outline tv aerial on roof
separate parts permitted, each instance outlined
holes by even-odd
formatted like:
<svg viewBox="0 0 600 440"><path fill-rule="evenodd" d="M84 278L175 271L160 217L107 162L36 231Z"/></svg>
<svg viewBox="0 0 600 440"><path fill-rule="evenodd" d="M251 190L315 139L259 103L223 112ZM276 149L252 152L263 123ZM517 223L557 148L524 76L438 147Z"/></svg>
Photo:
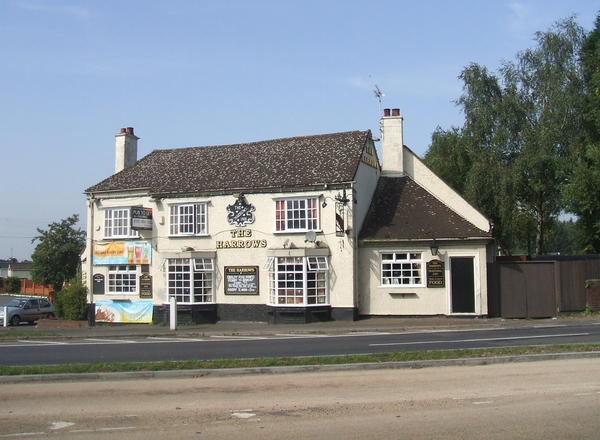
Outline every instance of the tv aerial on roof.
<svg viewBox="0 0 600 440"><path fill-rule="evenodd" d="M379 103L380 117L382 112L381 103L382 97L384 97L385 96L383 92L381 92L381 91L377 85L375 85L374 95L378 98Z"/></svg>

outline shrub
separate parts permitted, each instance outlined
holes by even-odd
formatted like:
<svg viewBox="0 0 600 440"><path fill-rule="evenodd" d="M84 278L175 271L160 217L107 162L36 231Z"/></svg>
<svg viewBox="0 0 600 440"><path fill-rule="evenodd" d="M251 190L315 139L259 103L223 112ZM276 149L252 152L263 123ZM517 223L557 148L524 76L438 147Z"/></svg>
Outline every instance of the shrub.
<svg viewBox="0 0 600 440"><path fill-rule="evenodd" d="M5 281L6 291L8 293L19 293L20 291L21 283L21 279L17 277L12 276L10 277L5 278L4 283Z"/></svg>
<svg viewBox="0 0 600 440"><path fill-rule="evenodd" d="M69 282L56 296L55 307L58 318L69 320L85 320L87 317L88 308L87 301L87 289L83 284L80 276L78 275Z"/></svg>

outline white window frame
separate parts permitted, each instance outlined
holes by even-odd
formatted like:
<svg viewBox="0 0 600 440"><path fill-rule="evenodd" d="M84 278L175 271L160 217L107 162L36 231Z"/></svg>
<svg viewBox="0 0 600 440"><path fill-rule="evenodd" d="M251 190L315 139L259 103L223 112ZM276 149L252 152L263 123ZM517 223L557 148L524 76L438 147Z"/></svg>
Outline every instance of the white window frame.
<svg viewBox="0 0 600 440"><path fill-rule="evenodd" d="M131 228L131 207L117 207L115 208L108 208L104 209L104 238L108 239L119 238L125 238L138 237L137 231Z"/></svg>
<svg viewBox="0 0 600 440"><path fill-rule="evenodd" d="M312 230L320 230L319 205L319 199L316 195L315 197L295 198L285 198L275 199L275 232L304 232Z"/></svg>
<svg viewBox="0 0 600 440"><path fill-rule="evenodd" d="M404 251L392 252L380 252L380 282L382 287L423 287L425 284L423 252Z"/></svg>
<svg viewBox="0 0 600 440"><path fill-rule="evenodd" d="M171 297L175 297L177 304L210 304L215 303L215 295L214 284L215 280L214 267L214 260L210 258L170 258L166 260L166 275L165 302L169 302Z"/></svg>
<svg viewBox="0 0 600 440"><path fill-rule="evenodd" d="M305 307L329 305L329 266L326 256L311 256L305 257L299 256L291 257L269 257L264 267L269 271L269 304L274 306L297 307Z"/></svg>
<svg viewBox="0 0 600 440"><path fill-rule="evenodd" d="M208 235L208 227L207 202L199 202L197 203L186 203L169 205L169 235L174 236Z"/></svg>
<svg viewBox="0 0 600 440"><path fill-rule="evenodd" d="M119 294L136 295L138 286L137 279L138 278L136 265L110 265L108 269L108 287L107 294Z"/></svg>

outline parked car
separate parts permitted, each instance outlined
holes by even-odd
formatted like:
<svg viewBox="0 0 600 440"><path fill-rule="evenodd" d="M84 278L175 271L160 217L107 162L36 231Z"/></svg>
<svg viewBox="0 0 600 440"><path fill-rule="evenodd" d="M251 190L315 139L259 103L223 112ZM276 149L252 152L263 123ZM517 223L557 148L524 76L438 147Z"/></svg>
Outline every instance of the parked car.
<svg viewBox="0 0 600 440"><path fill-rule="evenodd" d="M32 323L44 317L55 317L55 309L48 299L44 298L13 298L3 306L0 307L0 321L4 323L5 318L10 325L18 325L23 321L30 323ZM4 316L6 309L7 311L7 316Z"/></svg>

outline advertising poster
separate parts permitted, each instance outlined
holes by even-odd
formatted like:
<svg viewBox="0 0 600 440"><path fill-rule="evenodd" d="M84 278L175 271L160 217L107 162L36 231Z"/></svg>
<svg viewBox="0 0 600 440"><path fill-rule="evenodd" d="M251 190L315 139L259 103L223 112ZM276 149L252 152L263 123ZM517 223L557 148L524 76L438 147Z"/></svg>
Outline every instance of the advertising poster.
<svg viewBox="0 0 600 440"><path fill-rule="evenodd" d="M107 300L104 299L96 301L95 310L95 322L118 323L151 323L153 314L153 300Z"/></svg>
<svg viewBox="0 0 600 440"><path fill-rule="evenodd" d="M93 264L97 265L149 264L151 263L151 244L147 242L109 242L107 243L95 243L93 251Z"/></svg>

